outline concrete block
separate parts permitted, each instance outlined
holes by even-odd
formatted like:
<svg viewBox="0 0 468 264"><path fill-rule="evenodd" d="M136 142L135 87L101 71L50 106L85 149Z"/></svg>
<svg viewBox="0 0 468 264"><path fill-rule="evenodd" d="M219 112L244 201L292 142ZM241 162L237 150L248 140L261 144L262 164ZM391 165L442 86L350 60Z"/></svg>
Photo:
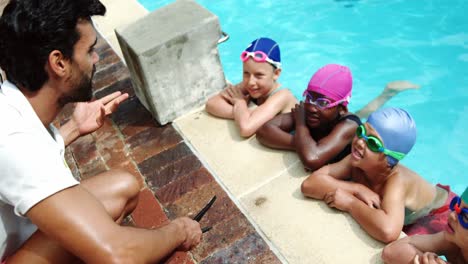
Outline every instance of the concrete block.
<svg viewBox="0 0 468 264"><path fill-rule="evenodd" d="M178 0L145 16L128 26L116 29L116 34L129 70L136 94L142 103L153 115L158 122L163 125L188 112L203 105L209 96L221 90L226 84L223 70L221 65L217 46L221 31L218 18L213 14L192 0Z"/></svg>

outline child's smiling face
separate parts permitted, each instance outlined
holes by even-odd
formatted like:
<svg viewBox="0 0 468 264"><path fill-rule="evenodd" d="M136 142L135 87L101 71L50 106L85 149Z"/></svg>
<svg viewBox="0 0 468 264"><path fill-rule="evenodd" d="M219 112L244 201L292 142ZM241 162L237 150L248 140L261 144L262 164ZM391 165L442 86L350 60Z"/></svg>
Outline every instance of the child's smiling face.
<svg viewBox="0 0 468 264"><path fill-rule="evenodd" d="M280 69L276 69L270 64L266 62L257 62L250 58L243 63L243 87L247 90L251 97L256 99L267 96L274 88L281 71Z"/></svg>

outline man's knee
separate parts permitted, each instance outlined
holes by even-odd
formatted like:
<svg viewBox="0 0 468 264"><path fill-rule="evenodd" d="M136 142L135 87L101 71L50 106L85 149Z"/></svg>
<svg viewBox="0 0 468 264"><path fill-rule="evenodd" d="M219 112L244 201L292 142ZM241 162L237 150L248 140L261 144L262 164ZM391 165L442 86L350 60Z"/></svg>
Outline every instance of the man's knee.
<svg viewBox="0 0 468 264"><path fill-rule="evenodd" d="M142 186L143 181L130 173L124 170L118 169L113 169L97 175L82 181L81 184L98 198L101 202L105 202L109 200L119 199L131 200L138 196L139 193Z"/></svg>
<svg viewBox="0 0 468 264"><path fill-rule="evenodd" d="M108 172L113 175L113 182L117 185L118 185L120 190L124 193L130 198L138 195L140 191L143 186L142 181L142 180L136 177L139 177L132 174L127 171L120 169L109 170Z"/></svg>
<svg viewBox="0 0 468 264"><path fill-rule="evenodd" d="M115 169L114 170L110 170L90 178L82 181L82 185L96 197L104 206L113 219L117 221L121 221L123 217L132 212L135 208L138 202L138 198L142 185L143 181L125 170Z"/></svg>

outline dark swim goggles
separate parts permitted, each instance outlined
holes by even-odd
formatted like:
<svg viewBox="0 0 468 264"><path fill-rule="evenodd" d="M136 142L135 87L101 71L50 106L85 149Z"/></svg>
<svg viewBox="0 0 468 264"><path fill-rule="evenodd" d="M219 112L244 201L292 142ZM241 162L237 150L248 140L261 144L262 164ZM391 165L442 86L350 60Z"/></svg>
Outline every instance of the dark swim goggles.
<svg viewBox="0 0 468 264"><path fill-rule="evenodd" d="M451 211L455 211L457 213L459 222L463 228L468 229L468 208L460 208L461 201L460 197L456 196L455 196L450 203L449 207Z"/></svg>
<svg viewBox="0 0 468 264"><path fill-rule="evenodd" d="M384 148L382 141L378 138L374 136L367 136L366 133L366 129L364 125L359 125L356 131L356 134L359 139L360 138L364 139L368 148L372 151L378 153L383 153L398 160L404 159L405 155L404 153L394 151Z"/></svg>

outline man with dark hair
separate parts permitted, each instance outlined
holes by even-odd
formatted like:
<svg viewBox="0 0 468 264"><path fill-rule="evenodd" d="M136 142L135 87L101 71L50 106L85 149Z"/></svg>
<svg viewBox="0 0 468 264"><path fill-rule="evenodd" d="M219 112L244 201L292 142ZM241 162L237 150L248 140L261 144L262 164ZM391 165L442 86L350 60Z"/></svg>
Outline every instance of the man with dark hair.
<svg viewBox="0 0 468 264"><path fill-rule="evenodd" d="M7 79L1 86L0 95L0 210L0 254L2 263L72 263L80 260L89 263L155 263L175 249L187 250L198 244L201 238L201 231L198 223L186 217L176 219L162 228L151 230L120 226L121 220L135 208L141 185L134 176L124 171L111 170L78 183L73 177L64 160L64 147L80 136L93 132L102 126L104 118L115 110L121 102L128 98L128 94L114 93L89 103L92 95L91 81L99 58L94 50L97 40L97 35L90 18L94 15L105 15L105 7L97 0L11 0L4 10L0 23L0 66L5 72ZM78 102L70 121L57 130L51 123L64 106L71 102Z"/></svg>

